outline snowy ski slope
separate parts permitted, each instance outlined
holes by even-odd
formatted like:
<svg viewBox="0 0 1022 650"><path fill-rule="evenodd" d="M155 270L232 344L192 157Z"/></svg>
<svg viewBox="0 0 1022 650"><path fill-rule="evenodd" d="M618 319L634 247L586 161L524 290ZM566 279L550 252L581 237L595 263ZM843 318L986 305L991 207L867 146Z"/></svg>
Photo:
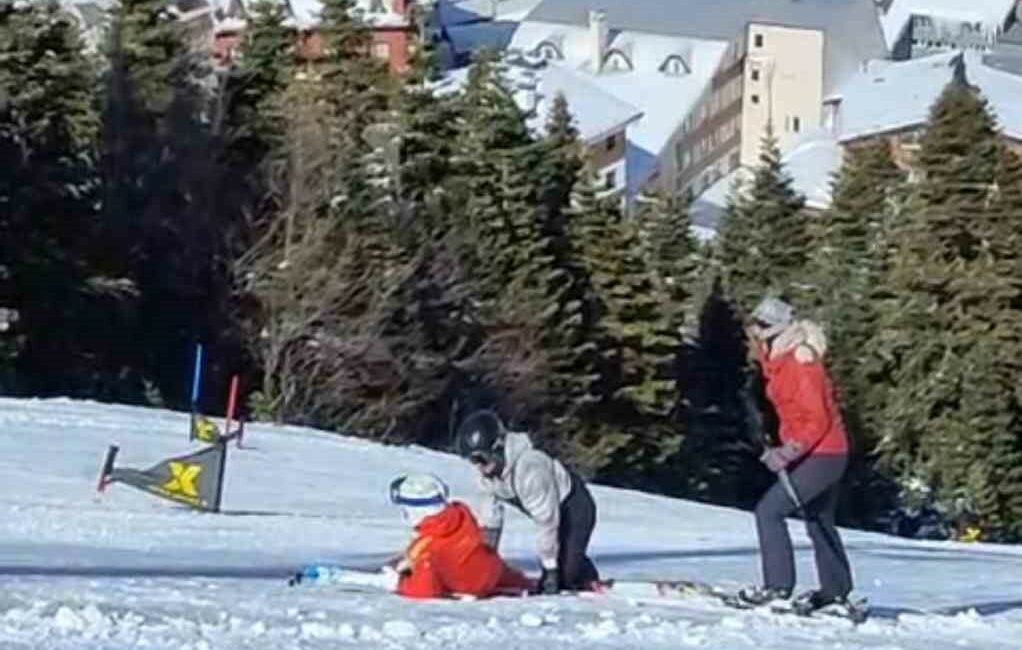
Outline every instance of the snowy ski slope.
<svg viewBox="0 0 1022 650"><path fill-rule="evenodd" d="M1022 548L918 542L846 531L859 594L871 597L876 617L858 628L842 620L807 619L731 610L707 601L637 602L620 596L507 599L476 602L407 602L390 595L351 594L325 587L287 587L285 577L303 563L328 562L372 568L408 540L398 513L386 503L386 487L396 472L429 469L447 478L456 497L473 502L473 470L456 457L418 448L392 448L297 427L250 426L243 450L230 447L222 515L196 513L118 484L97 496L94 483L107 444L119 444L118 465L143 467L199 447L187 441L187 414L76 401L0 399L0 649L116 649L141 648L278 650L288 648L661 648L700 647L725 650L803 650L824 648L906 650L948 648L1017 649L1022 647ZM600 516L592 548L603 575L621 579L696 578L734 586L759 580L753 521L748 513L598 486L595 490ZM534 571L532 532L527 521L515 516L502 544L502 553ZM799 551L800 588L814 585L811 556L800 521L790 522Z"/></svg>

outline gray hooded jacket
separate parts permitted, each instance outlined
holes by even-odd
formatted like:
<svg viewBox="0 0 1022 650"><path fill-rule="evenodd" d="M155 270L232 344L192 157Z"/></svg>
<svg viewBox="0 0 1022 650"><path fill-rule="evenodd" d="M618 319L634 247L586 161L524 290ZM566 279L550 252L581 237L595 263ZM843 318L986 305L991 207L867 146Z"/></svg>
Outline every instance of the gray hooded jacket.
<svg viewBox="0 0 1022 650"><path fill-rule="evenodd" d="M571 488L571 476L561 463L533 446L527 434L507 432L504 444L505 464L501 475L493 479L481 477L480 484L484 497L480 513L480 522L483 527L496 530L498 538L503 526L504 514L504 503L512 503L526 513L539 528L537 543L537 552L544 568L550 569L556 567L559 550L560 505L569 496Z"/></svg>

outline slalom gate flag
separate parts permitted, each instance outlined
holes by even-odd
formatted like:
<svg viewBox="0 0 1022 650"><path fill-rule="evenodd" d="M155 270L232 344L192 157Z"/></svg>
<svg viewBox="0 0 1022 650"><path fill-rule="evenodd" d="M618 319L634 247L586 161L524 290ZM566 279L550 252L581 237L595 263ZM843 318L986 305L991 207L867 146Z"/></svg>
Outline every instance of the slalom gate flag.
<svg viewBox="0 0 1022 650"><path fill-rule="evenodd" d="M226 443L222 441L191 454L167 459L145 470L113 467L118 447L110 446L100 479L99 490L104 490L106 485L113 482L120 482L169 500L184 504L199 510L218 512L220 508L226 458Z"/></svg>
<svg viewBox="0 0 1022 650"><path fill-rule="evenodd" d="M211 420L205 416L194 412L191 417L191 421L190 440L197 440L209 443L215 443L220 439L221 433L216 424Z"/></svg>
<svg viewBox="0 0 1022 650"><path fill-rule="evenodd" d="M202 346L197 344L193 375L189 432L189 441L198 441L211 444L228 441L235 440L238 448L242 448L242 439L244 435L244 421L240 419L236 421L236 426L232 428L239 389L239 375L232 376L224 426L226 430L222 431L212 419L200 413L198 407L198 397L201 378L202 356Z"/></svg>

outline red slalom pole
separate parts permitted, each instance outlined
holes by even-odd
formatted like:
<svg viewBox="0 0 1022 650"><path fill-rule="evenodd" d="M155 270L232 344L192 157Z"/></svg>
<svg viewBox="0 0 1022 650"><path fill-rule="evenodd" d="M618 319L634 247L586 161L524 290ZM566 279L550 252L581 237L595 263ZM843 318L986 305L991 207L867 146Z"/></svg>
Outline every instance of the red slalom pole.
<svg viewBox="0 0 1022 650"><path fill-rule="evenodd" d="M108 477L113 470L115 459L119 449L116 445L110 445L104 459L97 484L97 492L104 492L109 482Z"/></svg>
<svg viewBox="0 0 1022 650"><path fill-rule="evenodd" d="M239 376L237 375L233 375L231 381L226 415L225 430L227 434L231 434L231 422L233 421L237 395Z"/></svg>

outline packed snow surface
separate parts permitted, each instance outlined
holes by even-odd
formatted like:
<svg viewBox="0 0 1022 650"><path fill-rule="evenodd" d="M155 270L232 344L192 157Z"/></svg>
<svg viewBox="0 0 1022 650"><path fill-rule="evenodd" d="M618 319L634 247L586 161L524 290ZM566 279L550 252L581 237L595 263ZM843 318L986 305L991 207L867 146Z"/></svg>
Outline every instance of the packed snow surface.
<svg viewBox="0 0 1022 650"><path fill-rule="evenodd" d="M177 650L317 648L686 648L781 650L873 648L887 650L953 648L1018 649L1022 638L1022 548L917 542L845 530L859 594L871 598L876 615L860 627L838 619L808 619L729 609L708 600L631 599L624 595L511 598L476 601L408 602L389 594L355 593L328 586L287 586L286 577L305 563L326 562L370 570L407 541L408 532L385 496L390 479L400 471L429 470L449 480L455 496L474 504L472 467L452 456L419 448L391 447L296 427L249 426L243 449L229 448L223 514L198 513L118 484L99 496L94 485L107 445L119 444L118 466L143 468L199 447L187 441L187 414L67 400L0 400L0 649L90 649L171 648ZM759 580L754 522L748 513L610 488L595 487L600 518L593 541L593 555L604 576L621 579L694 578L734 586ZM514 516L502 542L502 554L536 572L530 522ZM800 587L814 587L811 554L801 522L790 522L799 552Z"/></svg>

